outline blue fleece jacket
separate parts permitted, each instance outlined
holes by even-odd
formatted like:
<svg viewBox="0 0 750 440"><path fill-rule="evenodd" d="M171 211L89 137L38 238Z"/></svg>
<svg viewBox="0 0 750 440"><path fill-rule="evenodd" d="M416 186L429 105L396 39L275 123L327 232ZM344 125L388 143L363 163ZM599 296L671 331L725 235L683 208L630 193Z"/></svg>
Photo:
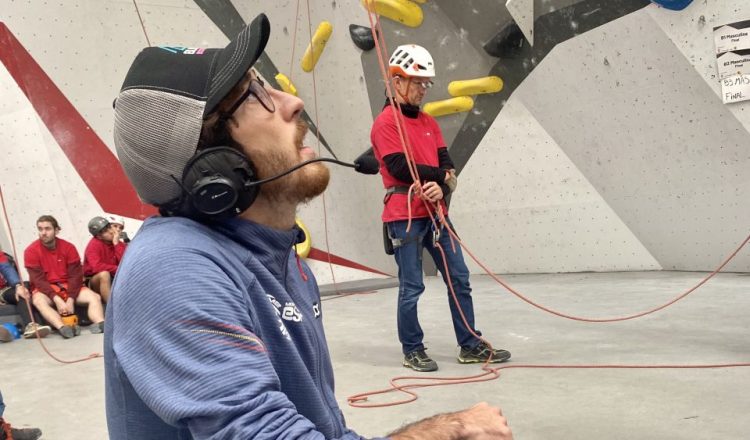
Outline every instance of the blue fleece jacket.
<svg viewBox="0 0 750 440"><path fill-rule="evenodd" d="M303 280L292 249L302 231L279 231L236 218L209 227L185 218L149 218L130 245L118 269L106 317L105 352L106 408L110 440L185 439L362 439L347 427L334 395L333 374L322 322L322 307L316 281L306 264L301 264L308 281Z"/></svg>

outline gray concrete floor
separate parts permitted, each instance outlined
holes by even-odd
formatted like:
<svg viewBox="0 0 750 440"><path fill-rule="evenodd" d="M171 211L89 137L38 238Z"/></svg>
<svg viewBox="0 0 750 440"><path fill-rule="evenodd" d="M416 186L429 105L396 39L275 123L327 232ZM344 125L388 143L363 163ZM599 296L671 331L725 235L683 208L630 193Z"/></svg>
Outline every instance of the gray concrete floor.
<svg viewBox="0 0 750 440"><path fill-rule="evenodd" d="M419 400L410 404L378 409L358 409L347 406L346 396L387 387L390 377L411 373L400 366L401 356L395 330L395 287L372 294L328 299L324 304L324 316L336 374L338 396L349 425L364 436L382 435L402 425L439 412L458 410L484 400L503 407L517 439L746 439L750 437L750 367L710 369L512 369L503 371L500 378L487 383L419 389ZM515 298L486 276L472 277L478 326L496 346L512 350L513 360L506 365L685 365L750 363L750 274L721 274L684 300L656 314L626 322L599 324L570 321L546 314ZM2 362L0 384L7 405L6 418L14 424L41 427L47 440L106 439L101 359L63 366L49 359L36 342L23 340L1 345ZM636 273L517 275L504 278L535 301L567 313L589 317L612 317L642 311L664 303L700 280L705 274L673 272L644 272ZM430 353L441 365L436 377L479 374L480 367L458 365L444 287L439 279L430 278L419 309ZM70 342L53 335L45 340L52 352L67 359L85 356L101 349L102 337L85 333ZM393 394L371 399L380 402L402 398Z"/></svg>

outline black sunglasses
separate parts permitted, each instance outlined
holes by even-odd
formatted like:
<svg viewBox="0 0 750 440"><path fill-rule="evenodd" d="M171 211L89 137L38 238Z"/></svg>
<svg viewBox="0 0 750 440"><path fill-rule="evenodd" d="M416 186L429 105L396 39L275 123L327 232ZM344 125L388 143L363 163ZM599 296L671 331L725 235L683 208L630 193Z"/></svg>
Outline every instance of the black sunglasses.
<svg viewBox="0 0 750 440"><path fill-rule="evenodd" d="M275 112L275 106L273 100L264 86L264 82L257 78L253 78L250 83L247 89L233 105L228 110L225 114L229 116L233 115L234 113L251 95L255 97L268 112L273 113Z"/></svg>

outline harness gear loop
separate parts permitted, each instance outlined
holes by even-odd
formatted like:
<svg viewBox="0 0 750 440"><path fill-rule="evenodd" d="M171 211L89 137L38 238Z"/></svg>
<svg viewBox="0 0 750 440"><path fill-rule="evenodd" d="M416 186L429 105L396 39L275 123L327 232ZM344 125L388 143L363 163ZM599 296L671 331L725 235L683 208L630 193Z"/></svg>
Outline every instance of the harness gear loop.
<svg viewBox="0 0 750 440"><path fill-rule="evenodd" d="M435 246L439 242L441 234L440 229L436 227L435 223L432 223L431 227L432 235L432 245Z"/></svg>

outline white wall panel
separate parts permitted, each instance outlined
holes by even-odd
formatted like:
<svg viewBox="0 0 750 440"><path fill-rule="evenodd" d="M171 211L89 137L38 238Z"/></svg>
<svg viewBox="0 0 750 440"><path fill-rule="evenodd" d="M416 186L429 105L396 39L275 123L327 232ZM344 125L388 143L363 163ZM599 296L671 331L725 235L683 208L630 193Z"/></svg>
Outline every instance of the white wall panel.
<svg viewBox="0 0 750 440"><path fill-rule="evenodd" d="M146 2L139 0L138 5L144 27L152 46L216 47L225 47L229 41L219 29L193 1L186 0L182 1L150 1ZM133 59L129 59L126 63L128 67ZM136 16L136 23L141 30Z"/></svg>
<svg viewBox="0 0 750 440"><path fill-rule="evenodd" d="M660 269L659 265L548 134L518 99L512 98L504 107L460 176L458 188L452 199L450 215L460 236L479 259L495 273L521 273L642 270ZM484 271L471 260L469 266L474 274Z"/></svg>
<svg viewBox="0 0 750 440"><path fill-rule="evenodd" d="M4 66L0 66L0 162L0 182L3 186L3 193L10 223L19 255L19 263L23 264L23 250L37 237L35 221L42 214L52 214L58 221L62 229L61 237L73 243L81 254L89 238L86 225L90 217L99 213L100 208L91 196L87 197L88 190L67 159L64 154Z"/></svg>
<svg viewBox="0 0 750 440"><path fill-rule="evenodd" d="M721 97L721 90L714 51L713 28L729 23L746 20L750 20L750 9L747 0L707 0L693 2L690 6L682 11L676 12L654 6L649 7L646 11L670 39L716 94ZM750 131L750 106L746 103L738 103L725 106L741 122L746 130Z"/></svg>
<svg viewBox="0 0 750 440"><path fill-rule="evenodd" d="M747 131L655 22L647 10L641 10L557 46L516 92L534 116L661 265L664 269L711 270L747 236L747 219L750 212L745 199L750 189L750 151ZM750 267L750 254L743 253L726 270L747 271Z"/></svg>
<svg viewBox="0 0 750 440"><path fill-rule="evenodd" d="M14 1L0 0L3 21L57 86L110 148L114 150L112 139L112 104L130 64L140 49L147 45L132 1L125 0L115 1L68 0L62 1Z"/></svg>

